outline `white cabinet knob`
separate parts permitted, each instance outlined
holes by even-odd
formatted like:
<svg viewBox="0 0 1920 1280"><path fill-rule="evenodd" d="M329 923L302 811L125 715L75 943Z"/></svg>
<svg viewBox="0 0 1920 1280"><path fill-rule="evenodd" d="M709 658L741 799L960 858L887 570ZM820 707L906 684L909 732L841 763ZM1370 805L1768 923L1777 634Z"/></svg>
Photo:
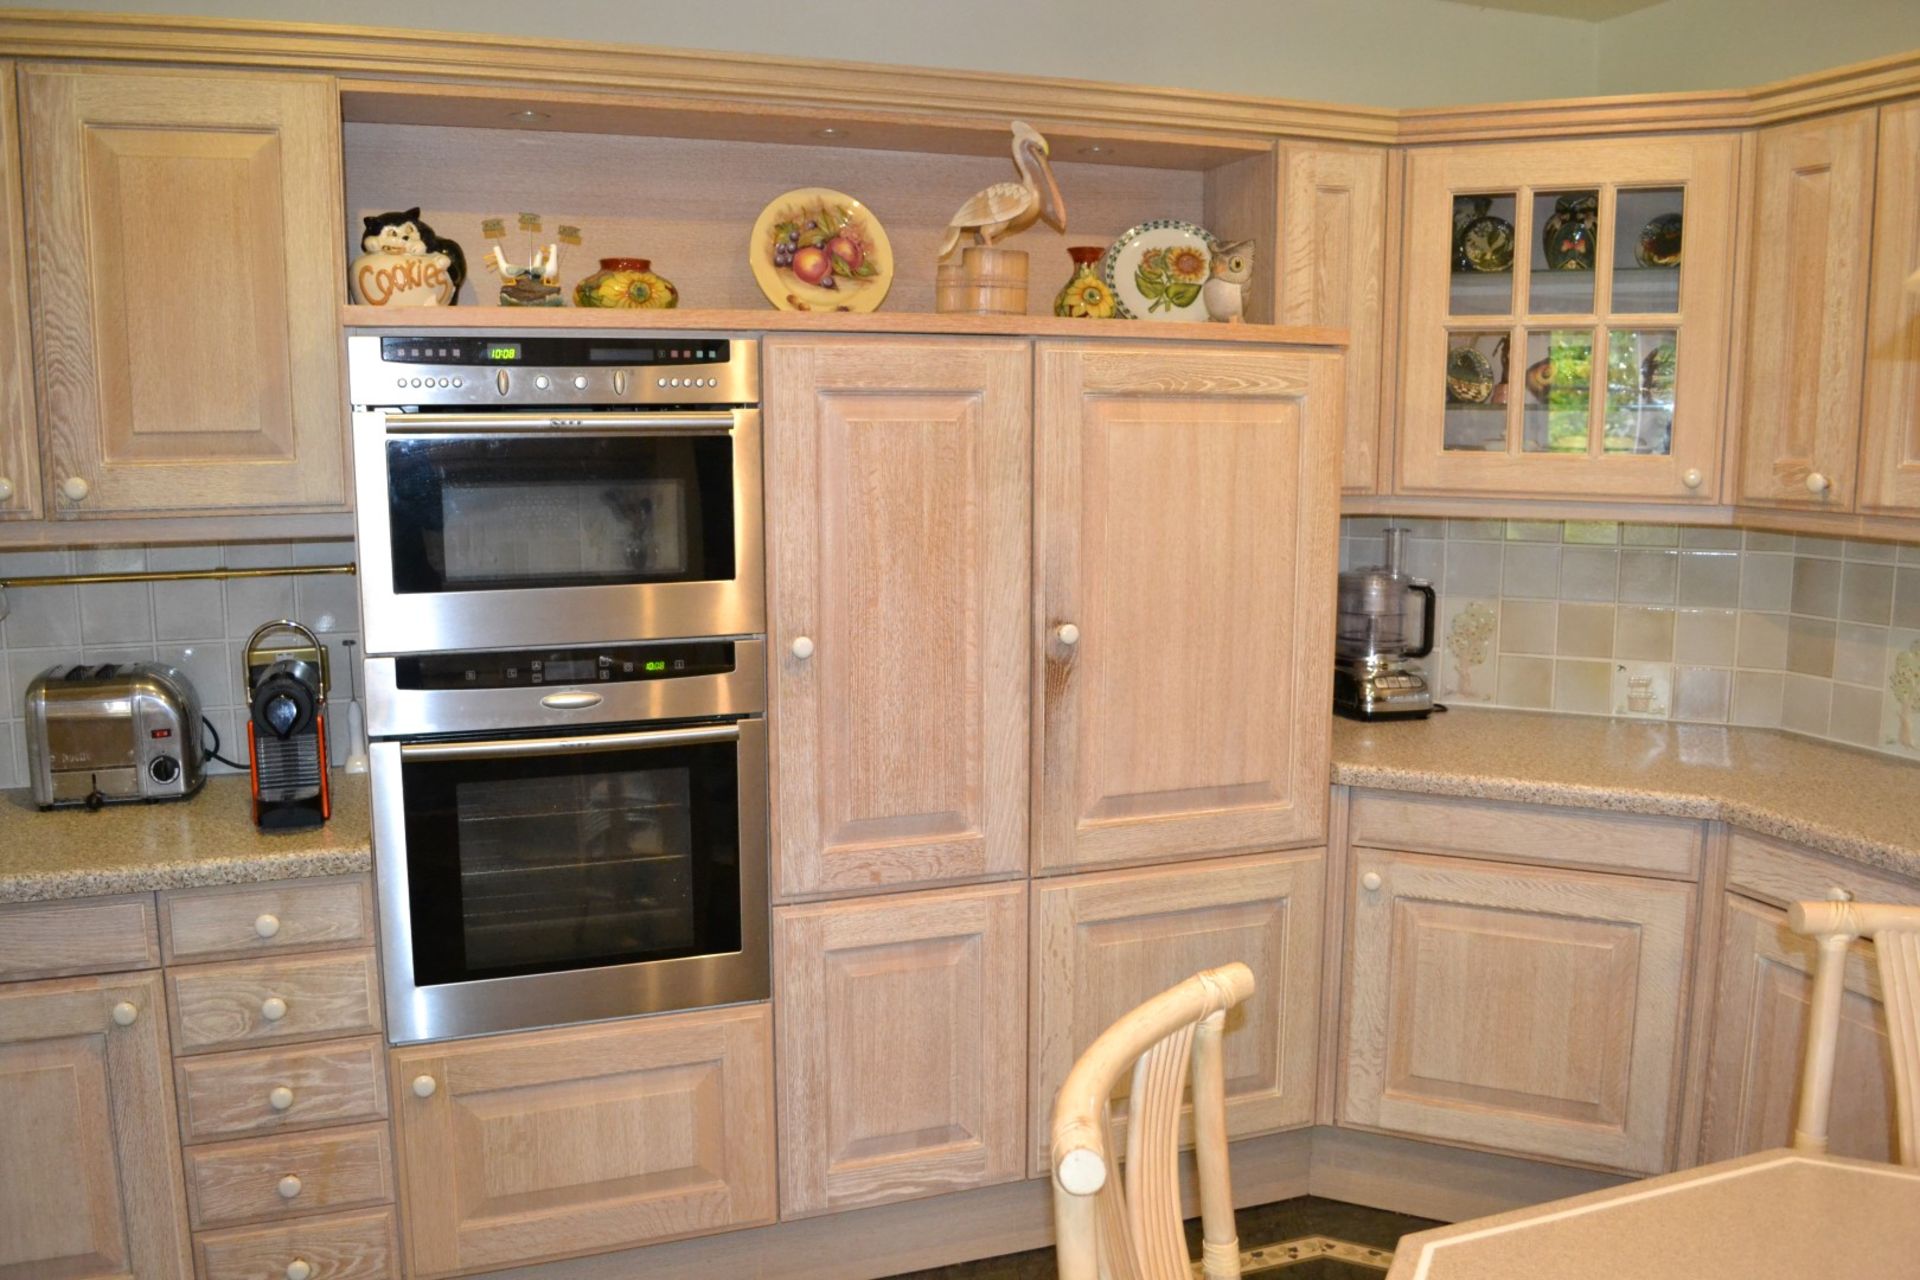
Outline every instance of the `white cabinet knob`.
<svg viewBox="0 0 1920 1280"><path fill-rule="evenodd" d="M270 996L261 1003L261 1014L268 1022L276 1022L285 1017L288 1010L287 1002L282 998L277 996Z"/></svg>
<svg viewBox="0 0 1920 1280"><path fill-rule="evenodd" d="M254 930L259 938L265 939L272 938L279 932L281 925L279 918L275 915L270 913L263 913L257 917L254 923Z"/></svg>
<svg viewBox="0 0 1920 1280"><path fill-rule="evenodd" d="M302 1258L294 1258L287 1266L284 1273L287 1280L309 1280L313 1273L312 1265Z"/></svg>
<svg viewBox="0 0 1920 1280"><path fill-rule="evenodd" d="M410 1085L415 1096L423 1099L431 1097L437 1090L437 1082L431 1075L423 1074L414 1078Z"/></svg>
<svg viewBox="0 0 1920 1280"><path fill-rule="evenodd" d="M278 1182L276 1188L278 1195L284 1200L292 1200L298 1196L302 1188L302 1181L297 1175L289 1174L282 1177Z"/></svg>
<svg viewBox="0 0 1920 1280"><path fill-rule="evenodd" d="M10 500L14 493L14 487L9 477L0 476L0 502Z"/></svg>
<svg viewBox="0 0 1920 1280"><path fill-rule="evenodd" d="M1704 482L1704 475L1698 468L1689 468L1681 475L1682 483L1688 490L1698 490Z"/></svg>
<svg viewBox="0 0 1920 1280"><path fill-rule="evenodd" d="M1080 631L1076 624L1064 623L1055 628L1055 637L1061 645L1070 648L1076 645L1080 638Z"/></svg>
<svg viewBox="0 0 1920 1280"><path fill-rule="evenodd" d="M291 1089L285 1086L275 1086L268 1095L269 1106L277 1112L284 1112L292 1106L294 1099L294 1095Z"/></svg>
<svg viewBox="0 0 1920 1280"><path fill-rule="evenodd" d="M116 1004L111 1011L112 1021L117 1025L123 1027L131 1026L136 1022L139 1010L133 1003L123 1001Z"/></svg>
<svg viewBox="0 0 1920 1280"><path fill-rule="evenodd" d="M84 478L77 476L70 476L62 482L61 491L68 500L77 503L85 500L90 492L90 485Z"/></svg>
<svg viewBox="0 0 1920 1280"><path fill-rule="evenodd" d="M1813 470L1807 476L1805 482L1806 487L1810 493L1817 495L1827 492L1830 487L1830 480L1823 474Z"/></svg>
<svg viewBox="0 0 1920 1280"><path fill-rule="evenodd" d="M811 658L815 651L815 645L811 638L803 635L797 637L793 640L790 648L795 659L804 660Z"/></svg>
<svg viewBox="0 0 1920 1280"><path fill-rule="evenodd" d="M1383 886L1383 878L1377 871L1367 871L1361 878L1362 887L1371 893L1377 891Z"/></svg>

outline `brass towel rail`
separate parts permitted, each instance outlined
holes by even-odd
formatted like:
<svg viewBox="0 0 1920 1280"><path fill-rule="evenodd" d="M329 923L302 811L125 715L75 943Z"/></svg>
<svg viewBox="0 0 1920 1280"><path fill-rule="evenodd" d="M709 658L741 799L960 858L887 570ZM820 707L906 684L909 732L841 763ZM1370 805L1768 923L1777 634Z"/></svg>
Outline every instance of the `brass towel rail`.
<svg viewBox="0 0 1920 1280"><path fill-rule="evenodd" d="M11 577L0 577L0 590L53 586L109 584L113 583L243 579L252 578L340 574L353 575L357 573L357 563L349 562L341 564L296 566L129 571Z"/></svg>

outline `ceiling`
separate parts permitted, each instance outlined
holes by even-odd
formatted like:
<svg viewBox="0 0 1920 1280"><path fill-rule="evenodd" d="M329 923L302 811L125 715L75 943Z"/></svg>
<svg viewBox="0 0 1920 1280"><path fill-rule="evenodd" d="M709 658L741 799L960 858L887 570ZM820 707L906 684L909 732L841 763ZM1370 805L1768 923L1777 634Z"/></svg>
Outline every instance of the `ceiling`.
<svg viewBox="0 0 1920 1280"><path fill-rule="evenodd" d="M1653 7L1665 0L1447 0L1447 2L1475 8L1490 8L1583 20L1598 23L1628 13Z"/></svg>

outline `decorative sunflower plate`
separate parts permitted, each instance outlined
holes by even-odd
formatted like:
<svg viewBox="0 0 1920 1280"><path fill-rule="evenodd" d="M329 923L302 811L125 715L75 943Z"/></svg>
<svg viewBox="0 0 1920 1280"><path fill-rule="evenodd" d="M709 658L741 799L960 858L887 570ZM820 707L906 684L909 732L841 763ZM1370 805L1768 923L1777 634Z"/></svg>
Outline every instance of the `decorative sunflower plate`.
<svg viewBox="0 0 1920 1280"><path fill-rule="evenodd" d="M789 191L771 201L760 214L750 236L749 259L757 282L772 305L782 310L868 312L877 311L894 278L894 257L887 234L871 210L849 195L831 189L812 187Z"/></svg>
<svg viewBox="0 0 1920 1280"><path fill-rule="evenodd" d="M1185 221L1157 220L1142 223L1123 233L1103 254L1098 272L1117 296L1119 316L1155 321L1204 322L1209 318L1201 296L1216 243L1210 231Z"/></svg>

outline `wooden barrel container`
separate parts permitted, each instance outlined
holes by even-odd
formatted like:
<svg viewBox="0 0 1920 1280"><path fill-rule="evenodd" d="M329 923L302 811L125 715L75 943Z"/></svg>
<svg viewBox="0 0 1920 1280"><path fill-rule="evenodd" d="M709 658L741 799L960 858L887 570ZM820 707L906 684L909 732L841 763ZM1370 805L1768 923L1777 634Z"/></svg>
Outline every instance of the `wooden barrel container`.
<svg viewBox="0 0 1920 1280"><path fill-rule="evenodd" d="M936 311L982 315L1023 315L1027 312L1028 254L1024 251L974 245L961 251L957 280L951 273L952 263L942 264L936 283Z"/></svg>

